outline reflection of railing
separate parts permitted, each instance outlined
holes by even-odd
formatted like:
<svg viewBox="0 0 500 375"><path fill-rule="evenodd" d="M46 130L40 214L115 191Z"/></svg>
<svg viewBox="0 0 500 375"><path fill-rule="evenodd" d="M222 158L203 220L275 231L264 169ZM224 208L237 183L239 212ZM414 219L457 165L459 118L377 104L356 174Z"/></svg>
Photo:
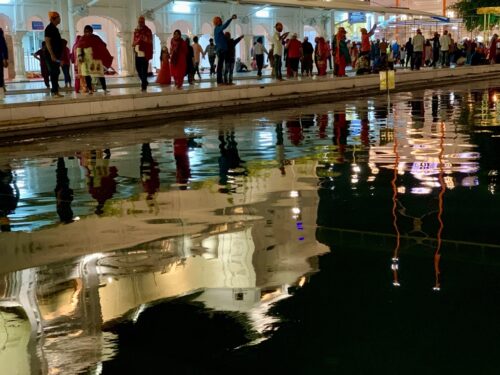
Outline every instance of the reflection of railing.
<svg viewBox="0 0 500 375"><path fill-rule="evenodd" d="M26 54L24 55L25 71L32 72L40 72L40 62L32 56L34 55Z"/></svg>

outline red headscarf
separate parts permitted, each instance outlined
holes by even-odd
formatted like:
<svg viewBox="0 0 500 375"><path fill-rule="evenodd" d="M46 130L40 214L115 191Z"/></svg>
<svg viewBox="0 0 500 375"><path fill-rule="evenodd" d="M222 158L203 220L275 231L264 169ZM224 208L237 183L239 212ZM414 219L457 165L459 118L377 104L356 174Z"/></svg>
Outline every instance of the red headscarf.
<svg viewBox="0 0 500 375"><path fill-rule="evenodd" d="M88 48L92 48L92 52L93 58L97 60L101 60L103 65L108 68L111 66L113 59L113 55L112 57L107 49L106 44L100 37L94 34L88 34L81 36L78 42L77 47L83 49Z"/></svg>

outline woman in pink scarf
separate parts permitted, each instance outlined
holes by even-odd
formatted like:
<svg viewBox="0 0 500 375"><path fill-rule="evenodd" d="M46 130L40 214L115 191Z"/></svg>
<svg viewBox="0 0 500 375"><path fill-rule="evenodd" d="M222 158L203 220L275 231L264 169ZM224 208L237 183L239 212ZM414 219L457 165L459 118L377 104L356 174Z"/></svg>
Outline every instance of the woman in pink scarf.
<svg viewBox="0 0 500 375"><path fill-rule="evenodd" d="M171 41L171 61L170 70L173 77L175 85L177 89L182 89L183 82L187 67L187 60L188 48L186 42L182 39L180 30L175 30L173 37Z"/></svg>

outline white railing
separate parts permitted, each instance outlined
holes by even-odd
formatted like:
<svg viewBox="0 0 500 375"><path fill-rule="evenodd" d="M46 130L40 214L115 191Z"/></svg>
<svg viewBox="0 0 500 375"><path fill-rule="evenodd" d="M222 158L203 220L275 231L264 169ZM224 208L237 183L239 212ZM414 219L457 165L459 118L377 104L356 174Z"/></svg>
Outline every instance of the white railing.
<svg viewBox="0 0 500 375"><path fill-rule="evenodd" d="M36 58L29 54L24 54L25 71L30 72L39 72L41 71L40 67L40 63Z"/></svg>

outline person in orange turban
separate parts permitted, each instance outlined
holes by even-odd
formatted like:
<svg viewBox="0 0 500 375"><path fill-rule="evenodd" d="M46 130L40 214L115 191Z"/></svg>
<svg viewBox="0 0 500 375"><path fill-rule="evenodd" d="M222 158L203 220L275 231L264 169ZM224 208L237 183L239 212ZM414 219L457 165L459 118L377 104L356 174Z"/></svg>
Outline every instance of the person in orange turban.
<svg viewBox="0 0 500 375"><path fill-rule="evenodd" d="M48 14L49 20L52 21L54 19L59 17L60 19L60 14L58 12L54 11L49 11Z"/></svg>

